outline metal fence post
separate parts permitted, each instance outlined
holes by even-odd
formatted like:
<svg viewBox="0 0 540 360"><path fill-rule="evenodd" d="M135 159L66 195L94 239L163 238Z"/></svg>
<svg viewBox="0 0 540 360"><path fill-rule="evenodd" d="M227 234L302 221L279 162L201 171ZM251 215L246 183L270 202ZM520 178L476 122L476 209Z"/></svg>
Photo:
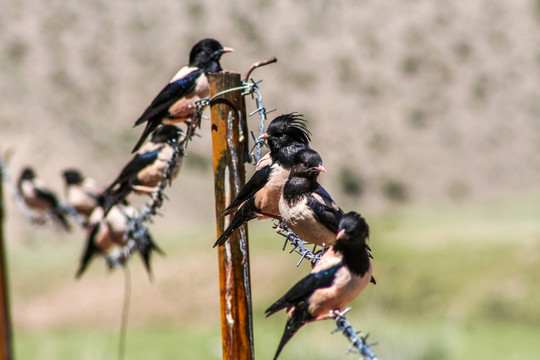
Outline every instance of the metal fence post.
<svg viewBox="0 0 540 360"><path fill-rule="evenodd" d="M4 211L3 190L3 180L2 167L0 167L0 360L12 360L12 345L11 322L9 300L8 291L7 268L5 252L4 223L4 219L5 215Z"/></svg>
<svg viewBox="0 0 540 360"><path fill-rule="evenodd" d="M252 314L249 261L247 226L244 225L230 237L224 246L218 248L218 256L220 291L223 359L228 360L251 360L254 356ZM221 95L210 102L213 157L217 235L219 236L228 222L222 214L226 206L236 195L245 182L245 171L244 166L245 144L248 134L244 133L246 118L244 102L240 91L233 91ZM240 74L229 72L222 72L209 75L210 91L210 98L225 90L236 87L241 86Z"/></svg>

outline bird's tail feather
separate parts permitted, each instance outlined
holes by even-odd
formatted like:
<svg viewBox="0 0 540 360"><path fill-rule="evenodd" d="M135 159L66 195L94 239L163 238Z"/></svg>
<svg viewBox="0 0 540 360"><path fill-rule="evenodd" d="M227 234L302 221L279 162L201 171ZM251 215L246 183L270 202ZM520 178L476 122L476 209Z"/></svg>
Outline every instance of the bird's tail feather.
<svg viewBox="0 0 540 360"><path fill-rule="evenodd" d="M100 203L104 210L103 218L108 214L112 207L118 204L123 202L131 190L129 185L125 184L126 185L121 185L119 189L114 190L108 189L101 195L101 199Z"/></svg>
<svg viewBox="0 0 540 360"><path fill-rule="evenodd" d="M59 208L57 208L53 210L53 215L54 217L61 226L67 231L71 231L71 226L63 211L63 209Z"/></svg>
<svg viewBox="0 0 540 360"><path fill-rule="evenodd" d="M251 220L256 218L256 208L252 197L241 206L235 214L231 222L227 228L223 232L219 238L218 238L213 247L222 246L231 235L236 230L245 223Z"/></svg>
<svg viewBox="0 0 540 360"><path fill-rule="evenodd" d="M154 251L158 252L162 257L164 254L163 250L156 245L148 231L146 231L143 239L143 243L139 251L145 267L147 271L149 277L152 282L153 278L150 261L151 256L151 252Z"/></svg>
<svg viewBox="0 0 540 360"><path fill-rule="evenodd" d="M279 356L283 348L297 331L307 322L297 318L293 312L293 316L287 321L283 335L276 351L276 353L273 359L276 360Z"/></svg>
<svg viewBox="0 0 540 360"><path fill-rule="evenodd" d="M91 229L88 235L86 248L84 253L81 259L79 268L76 274L76 279L80 278L86 269L88 265L94 254L99 251L95 244L94 240L100 228L101 223L97 222L99 223L94 224Z"/></svg>
<svg viewBox="0 0 540 360"><path fill-rule="evenodd" d="M132 150L131 154L132 153L136 152L142 145L148 137L153 131L157 129L160 124L153 121L148 121L145 128L136 144ZM136 126L140 124L138 121L135 125Z"/></svg>

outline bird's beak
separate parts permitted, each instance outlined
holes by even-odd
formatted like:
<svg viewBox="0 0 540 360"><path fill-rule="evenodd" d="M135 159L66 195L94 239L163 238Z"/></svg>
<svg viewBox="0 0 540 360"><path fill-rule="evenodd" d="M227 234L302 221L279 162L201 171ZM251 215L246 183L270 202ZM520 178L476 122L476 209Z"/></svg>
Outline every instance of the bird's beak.
<svg viewBox="0 0 540 360"><path fill-rule="evenodd" d="M269 138L269 135L266 133L264 133L258 137L258 140L265 140Z"/></svg>
<svg viewBox="0 0 540 360"><path fill-rule="evenodd" d="M316 168L318 172L326 172L326 169L321 165L320 165Z"/></svg>
<svg viewBox="0 0 540 360"><path fill-rule="evenodd" d="M224 47L223 50L224 53L233 52L234 52L234 49L229 47Z"/></svg>
<svg viewBox="0 0 540 360"><path fill-rule="evenodd" d="M336 240L339 240L345 236L345 229L343 229L339 231L338 232L336 235Z"/></svg>

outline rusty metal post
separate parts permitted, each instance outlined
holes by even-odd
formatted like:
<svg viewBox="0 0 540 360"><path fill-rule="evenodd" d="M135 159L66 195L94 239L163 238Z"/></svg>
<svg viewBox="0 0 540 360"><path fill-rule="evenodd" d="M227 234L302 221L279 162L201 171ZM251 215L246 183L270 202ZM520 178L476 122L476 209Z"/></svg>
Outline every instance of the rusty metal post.
<svg viewBox="0 0 540 360"><path fill-rule="evenodd" d="M0 165L0 360L12 360L12 347L11 326L11 322L8 291L7 274L6 270L7 268L5 260L5 247L4 230L3 226L4 222L3 182L3 177L2 168Z"/></svg>
<svg viewBox="0 0 540 360"><path fill-rule="evenodd" d="M247 226L244 225L231 236L224 246L218 248L218 253L221 311L223 360L250 360L254 358L252 315L249 261ZM219 96L210 103L215 193L215 200L217 231L217 236L221 235L225 227L230 221L230 215L226 220L223 214L223 210L237 194L245 182L244 155L244 143L247 139L247 134L242 132L246 119L244 103L240 91L233 91ZM223 91L241 85L240 74L229 72L222 72L209 75L210 91L210 98Z"/></svg>

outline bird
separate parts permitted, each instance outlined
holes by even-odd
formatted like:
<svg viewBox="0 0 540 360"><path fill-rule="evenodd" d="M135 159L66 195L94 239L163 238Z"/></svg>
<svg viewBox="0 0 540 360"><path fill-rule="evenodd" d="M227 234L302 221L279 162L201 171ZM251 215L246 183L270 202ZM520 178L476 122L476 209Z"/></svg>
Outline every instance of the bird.
<svg viewBox="0 0 540 360"><path fill-rule="evenodd" d="M76 274L76 278L80 278L95 255L107 256L113 249L123 247L127 245L124 235L128 226L128 218L136 216L137 212L135 208L126 203L119 204L112 207L106 217L102 201L94 210L89 219L90 223L87 236L85 249L81 258L79 267ZM152 275L150 261L152 250L164 255L163 251L157 246L147 228L138 244L138 249L150 279L152 279Z"/></svg>
<svg viewBox="0 0 540 360"><path fill-rule="evenodd" d="M18 179L17 184L18 191L24 202L31 210L35 211L41 215L47 214L51 214L54 219L67 231L72 230L68 219L64 216L64 211L54 193L41 179L37 178L34 169L30 167L25 167L22 171Z"/></svg>
<svg viewBox="0 0 540 360"><path fill-rule="evenodd" d="M278 205L283 187L289 175L295 153L309 146L310 133L307 129L305 120L294 112L277 116L269 125L266 132L259 137L267 141L270 151L267 156L259 161L257 170L222 214L227 215L236 212L231 222L213 246L223 245L233 232L246 222L256 218L279 218L279 212Z"/></svg>
<svg viewBox="0 0 540 360"><path fill-rule="evenodd" d="M170 158L174 151L178 151L178 143L180 137L184 132L174 125L166 124L168 125L161 125L157 130L152 133L151 140L141 148L128 164L127 163L118 176L103 193L105 214L106 215L111 207L125 199L127 195L133 191L139 194L150 194L158 189L157 186L164 178L164 173L168 167ZM178 156L170 180L173 180L178 174L182 162L183 156Z"/></svg>
<svg viewBox="0 0 540 360"><path fill-rule="evenodd" d="M285 329L273 360L278 358L283 348L296 332L306 323L333 318L339 313L365 289L370 282L374 282L372 275L371 255L366 241L369 236L369 226L361 215L355 212L350 212L343 215L339 223L335 243L329 247L309 274L293 286L287 293L268 308L265 312L267 317L283 309L287 309L287 320Z"/></svg>
<svg viewBox="0 0 540 360"><path fill-rule="evenodd" d="M98 205L98 198L104 189L93 179L83 176L79 170L72 168L63 171L62 175L65 183L66 199L68 204L73 207L79 216L80 216L87 222L92 212Z"/></svg>
<svg viewBox="0 0 540 360"><path fill-rule="evenodd" d="M344 212L333 200L329 193L317 182L318 175L326 170L322 165L322 160L319 154L313 149L303 149L296 154L294 158L295 164L292 168L288 179L284 186L279 203L279 210L282 220L287 226L292 231L304 241L317 245L330 244L334 243L339 221Z"/></svg>
<svg viewBox="0 0 540 360"><path fill-rule="evenodd" d="M175 123L189 121L195 112L196 108L196 102L209 96L208 73L221 72L220 58L224 53L233 52L233 48L223 47L217 40L208 38L199 41L192 47L189 57L189 65L182 67L159 93L134 124L135 127L146 122L146 127L132 151L132 154L139 149L150 134L162 123Z"/></svg>

